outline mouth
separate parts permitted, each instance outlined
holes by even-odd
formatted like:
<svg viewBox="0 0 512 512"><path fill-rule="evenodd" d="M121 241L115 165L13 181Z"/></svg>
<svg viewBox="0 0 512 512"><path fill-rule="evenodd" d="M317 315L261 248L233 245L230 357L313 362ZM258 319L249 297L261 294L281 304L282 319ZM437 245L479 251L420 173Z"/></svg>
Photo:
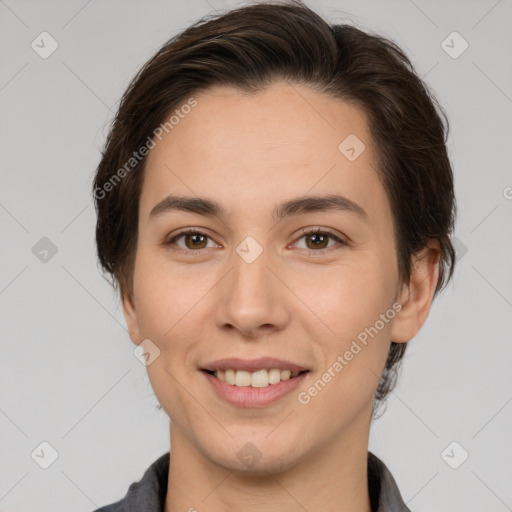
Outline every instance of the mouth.
<svg viewBox="0 0 512 512"><path fill-rule="evenodd" d="M311 370L295 363L274 358L262 358L255 360L248 360L235 358L216 361L200 369L218 396L232 405L239 407L264 407L287 395L297 388Z"/></svg>
<svg viewBox="0 0 512 512"><path fill-rule="evenodd" d="M296 378L300 375L307 373L310 370L292 371L288 369L270 368L272 369L262 369L252 372L237 369L217 370L216 371L203 369L201 370L222 382L232 386L242 387L263 388L278 384L281 382Z"/></svg>

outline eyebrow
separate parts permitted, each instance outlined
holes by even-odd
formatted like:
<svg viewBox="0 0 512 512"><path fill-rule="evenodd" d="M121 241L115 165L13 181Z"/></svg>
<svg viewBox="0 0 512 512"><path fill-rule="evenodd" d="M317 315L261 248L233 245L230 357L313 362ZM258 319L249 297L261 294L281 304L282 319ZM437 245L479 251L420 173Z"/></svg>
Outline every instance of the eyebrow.
<svg viewBox="0 0 512 512"><path fill-rule="evenodd" d="M345 212L354 214L364 220L368 220L368 214L363 208L353 201L343 196L333 194L322 196L305 196L291 199L281 203L273 210L272 215L273 219L279 221L286 217L308 213L317 212ZM153 207L149 215L150 221L166 213L173 212L184 212L193 213L209 217L226 217L226 211L220 203L210 199L199 197L193 197L169 195Z"/></svg>

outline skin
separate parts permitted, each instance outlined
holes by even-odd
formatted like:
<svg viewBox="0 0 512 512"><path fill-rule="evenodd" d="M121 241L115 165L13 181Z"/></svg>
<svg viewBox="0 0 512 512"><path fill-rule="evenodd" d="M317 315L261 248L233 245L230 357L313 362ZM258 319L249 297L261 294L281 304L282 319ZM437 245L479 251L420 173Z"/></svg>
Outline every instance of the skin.
<svg viewBox="0 0 512 512"><path fill-rule="evenodd" d="M391 208L381 181L365 115L361 109L299 85L277 82L257 94L247 94L228 87L214 87L194 95L199 104L154 147L148 156L140 202L133 293L123 295L124 312L132 341L137 345L149 338L162 352L146 370L157 398L170 418L171 459L165 511L284 511L309 510L370 512L366 465L373 398L392 342L408 342L427 319L438 276L439 249L433 241L415 261L410 283L399 282ZM218 397L200 369L206 362L228 357L256 358L269 355L298 363L310 369L299 389L263 408L254 409L232 406ZM314 212L288 217L277 223L270 215L274 206L282 201L306 195L335 194L344 195L367 212L367 220L349 212ZM403 308L306 406L298 401L298 392L306 391L347 349L360 332L371 326L398 301ZM218 219L187 212L167 212L150 221L150 210L170 193L217 200L228 214ZM367 147L354 162L349 161L337 147L350 134L355 134ZM235 250L247 236L252 236L264 251L249 264ZM236 454L250 441L262 456L253 467L246 467ZM350 243L346 246L331 238L315 239L315 235L302 236L302 228L324 229ZM210 238L181 237L172 246L163 244L184 228L196 228Z"/></svg>

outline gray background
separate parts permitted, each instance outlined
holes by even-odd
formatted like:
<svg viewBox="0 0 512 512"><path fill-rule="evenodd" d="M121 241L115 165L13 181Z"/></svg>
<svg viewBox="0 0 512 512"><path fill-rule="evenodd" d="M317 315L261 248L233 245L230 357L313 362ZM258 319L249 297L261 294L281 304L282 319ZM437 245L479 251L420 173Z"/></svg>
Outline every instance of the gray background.
<svg viewBox="0 0 512 512"><path fill-rule="evenodd" d="M0 297L2 320L0 372L0 511L86 511L117 500L156 458L168 450L168 418L156 406L144 366L134 357L117 298L97 269L94 241L95 216L90 194L91 182L110 121L123 91L140 65L170 37L206 13L242 4L218 0L156 1L0 1L0 111L2 264L0 270ZM387 413L372 426L370 448L389 466L409 507L416 512L447 511L512 511L512 396L511 347L512 305L511 170L512 114L511 1L450 1L400 0L383 2L327 0L308 3L332 22L344 20L390 37L403 47L444 106L451 121L449 148L454 166L459 210L456 234L460 260L454 281L435 302L429 320L419 335L410 342L399 385L390 398ZM30 45L46 30L60 46L45 60ZM45 440L59 455L46 470L39 466L52 454ZM470 456L457 470L449 466L461 462L464 449ZM455 59L465 43L451 32L457 31L470 46ZM49 241L38 242L46 236L58 251L45 253Z"/></svg>

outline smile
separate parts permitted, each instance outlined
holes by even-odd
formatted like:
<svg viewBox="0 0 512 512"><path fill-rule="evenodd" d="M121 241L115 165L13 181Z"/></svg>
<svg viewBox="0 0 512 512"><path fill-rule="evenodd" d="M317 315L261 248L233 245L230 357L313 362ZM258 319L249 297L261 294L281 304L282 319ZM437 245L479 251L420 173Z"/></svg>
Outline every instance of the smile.
<svg viewBox="0 0 512 512"><path fill-rule="evenodd" d="M264 370L260 370L251 373L243 370L239 371L231 370L220 371L224 373L224 381L217 376L219 371L214 372L204 370L201 372L206 378L210 386L216 395L224 401L236 407L253 407L260 408L265 407L289 395L302 383L309 371L294 372L293 377L290 370L277 370L273 373L272 368L270 371ZM226 381L226 372L231 382L235 379L235 384L231 384ZM251 383L253 378L255 379L255 384L261 384L255 386ZM274 384L269 383L268 379L274 379ZM283 372L284 379L281 379L281 372ZM277 382L277 372L279 372L279 379ZM267 384L265 384L265 379L267 379ZM237 379L240 384L237 384Z"/></svg>
<svg viewBox="0 0 512 512"><path fill-rule="evenodd" d="M285 369L284 370L274 368L270 369L262 369L252 372L241 370L228 369L226 370L218 370L214 372L208 372L219 380L233 386L244 387L262 388L270 385L274 385L278 384L282 381L286 381L297 376L302 372Z"/></svg>

